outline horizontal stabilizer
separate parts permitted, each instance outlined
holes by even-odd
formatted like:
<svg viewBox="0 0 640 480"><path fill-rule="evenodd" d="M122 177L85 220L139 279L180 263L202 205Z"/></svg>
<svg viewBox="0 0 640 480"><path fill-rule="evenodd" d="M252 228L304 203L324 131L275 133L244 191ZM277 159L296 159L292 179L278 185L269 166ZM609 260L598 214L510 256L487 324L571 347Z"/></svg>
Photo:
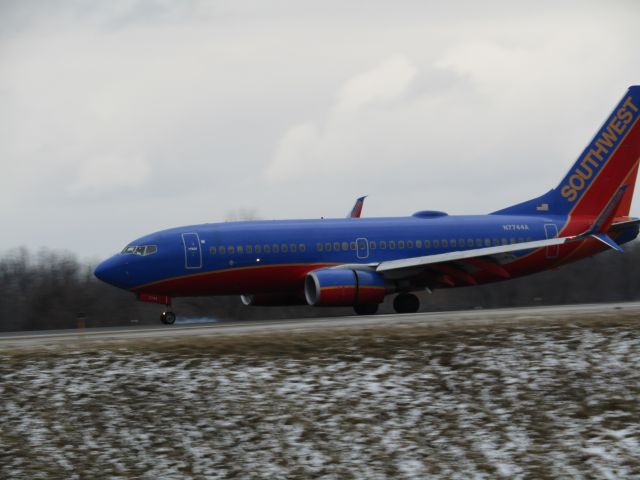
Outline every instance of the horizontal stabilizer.
<svg viewBox="0 0 640 480"><path fill-rule="evenodd" d="M632 219L631 219L618 222L612 223L609 229L609 231L613 231L615 232L625 230L632 227L636 226L640 224L640 219L636 218Z"/></svg>
<svg viewBox="0 0 640 480"><path fill-rule="evenodd" d="M602 233L595 233L597 234L592 234L591 237L595 238L603 243L609 247L620 252L624 252L624 250L610 237L606 234Z"/></svg>

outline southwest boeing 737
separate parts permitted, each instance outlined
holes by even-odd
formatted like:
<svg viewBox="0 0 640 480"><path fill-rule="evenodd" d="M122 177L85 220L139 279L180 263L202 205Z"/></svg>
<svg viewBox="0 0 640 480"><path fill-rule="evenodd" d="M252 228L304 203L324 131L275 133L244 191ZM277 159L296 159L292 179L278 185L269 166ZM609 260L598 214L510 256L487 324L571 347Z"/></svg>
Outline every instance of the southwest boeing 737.
<svg viewBox="0 0 640 480"><path fill-rule="evenodd" d="M557 186L539 197L484 215L452 216L440 211L420 211L408 217L388 218L359 218L364 198L360 198L347 218L337 219L230 222L187 226L165 230L141 237L98 266L94 273L99 279L134 293L139 300L167 305L161 317L163 323L172 324L176 316L170 309L172 298L183 296L240 295L245 305L271 305L352 306L357 314L374 314L386 295L396 295L392 304L398 313L410 313L419 310L419 298L411 292L476 285L514 278L567 264L609 249L622 250L620 245L635 239L638 234L640 220L629 216L640 156L640 85L629 89L575 163Z"/></svg>

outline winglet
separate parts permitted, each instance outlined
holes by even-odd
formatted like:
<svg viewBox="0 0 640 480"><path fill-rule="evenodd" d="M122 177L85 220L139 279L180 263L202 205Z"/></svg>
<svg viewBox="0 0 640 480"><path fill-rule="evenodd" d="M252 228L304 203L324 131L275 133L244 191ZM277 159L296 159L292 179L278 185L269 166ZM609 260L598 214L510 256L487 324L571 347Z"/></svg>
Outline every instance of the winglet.
<svg viewBox="0 0 640 480"><path fill-rule="evenodd" d="M347 218L360 218L362 212L364 201L367 196L365 195L366 196L359 197L356 201L352 209L348 215L347 214Z"/></svg>

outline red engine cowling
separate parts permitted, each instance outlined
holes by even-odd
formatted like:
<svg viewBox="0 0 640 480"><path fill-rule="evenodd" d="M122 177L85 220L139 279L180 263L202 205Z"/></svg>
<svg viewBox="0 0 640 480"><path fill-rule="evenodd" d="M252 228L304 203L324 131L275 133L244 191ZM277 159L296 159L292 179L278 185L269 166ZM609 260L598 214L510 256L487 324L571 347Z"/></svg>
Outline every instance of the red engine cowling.
<svg viewBox="0 0 640 480"><path fill-rule="evenodd" d="M241 300L244 305L249 306L277 306L300 305L305 305L306 303L304 297L300 295L286 294L246 294L241 296Z"/></svg>
<svg viewBox="0 0 640 480"><path fill-rule="evenodd" d="M312 271L305 277L305 296L308 304L316 306L349 306L373 304L378 304L382 302L386 293L384 280L382 276L375 272L345 269L332 269L328 268Z"/></svg>

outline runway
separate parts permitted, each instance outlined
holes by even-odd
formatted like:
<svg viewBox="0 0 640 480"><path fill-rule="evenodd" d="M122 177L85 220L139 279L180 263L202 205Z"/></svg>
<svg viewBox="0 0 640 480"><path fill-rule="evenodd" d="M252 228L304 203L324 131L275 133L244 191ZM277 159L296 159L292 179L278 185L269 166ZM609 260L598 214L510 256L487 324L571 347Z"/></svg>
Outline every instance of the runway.
<svg viewBox="0 0 640 480"><path fill-rule="evenodd" d="M351 330L356 331L381 327L390 328L425 327L447 329L494 325L499 326L509 325L569 322L576 320L617 318L622 316L628 319L640 314L640 302L623 303L589 304L457 311L445 312L430 312L400 315L394 314L367 316L354 316L254 321L246 322L234 321L204 324L185 324L149 326L139 326L66 330L55 330L24 332L0 332L0 350L5 349L31 347L49 347L85 345L90 343L152 341L215 337L247 335L264 335L289 333L322 332Z"/></svg>

